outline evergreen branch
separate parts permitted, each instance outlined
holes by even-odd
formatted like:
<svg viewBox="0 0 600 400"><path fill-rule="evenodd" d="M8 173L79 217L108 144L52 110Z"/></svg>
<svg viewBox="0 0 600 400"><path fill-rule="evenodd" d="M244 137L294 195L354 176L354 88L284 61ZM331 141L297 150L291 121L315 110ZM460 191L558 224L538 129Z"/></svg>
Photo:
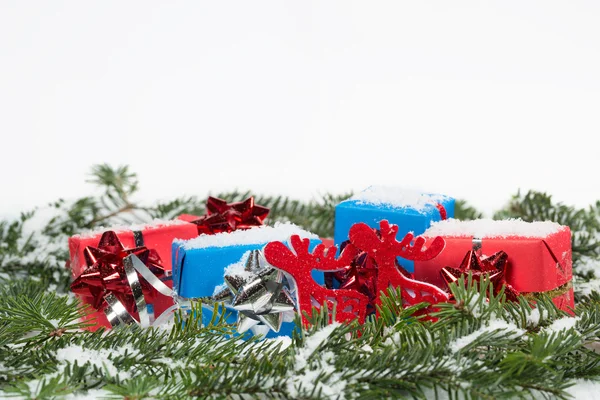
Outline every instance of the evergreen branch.
<svg viewBox="0 0 600 400"><path fill-rule="evenodd" d="M546 297L536 298L535 305L521 297L518 302L507 302L502 291L496 294L488 281L473 282L472 276L449 286L455 302L439 304L435 323L423 320L419 312L427 303L403 309L399 290L389 290L378 309L379 318L369 317L364 324L330 325L331 316L327 310L313 310L310 329L301 328L299 317L291 343L280 340L241 340L233 326L227 323L222 305L190 304L187 312L180 310L170 327L86 331L80 317L89 311L76 300L60 292L68 287L70 276L63 264L68 257L65 238L80 231L133 218L172 218L181 213L204 214L204 198L187 197L153 205L138 204L132 197L138 187L137 177L126 167L112 168L105 165L96 168L90 181L103 189L101 194L70 203L60 200L52 204L55 214L42 229L32 233L28 225L36 212L25 213L15 221L0 221L0 394L32 399L62 398L70 394L112 398L160 398L171 399L206 397L237 398L260 397L287 398L432 398L438 397L491 399L544 397L567 398L569 388L576 379L600 379L600 293L594 292L579 296L574 320ZM600 204L582 210L555 203L545 194L533 192L516 195L496 217L517 217L529 221L549 218L572 227L575 267L581 281L590 279L600 259L598 240ZM333 235L334 205L347 196L326 195L306 203L281 196L254 196L257 203L271 208L269 222L291 221L326 237ZM465 219L480 217L480 212L458 200L455 216ZM235 191L216 195L231 201L241 201L252 193ZM202 325L204 313L212 313L212 322Z"/></svg>

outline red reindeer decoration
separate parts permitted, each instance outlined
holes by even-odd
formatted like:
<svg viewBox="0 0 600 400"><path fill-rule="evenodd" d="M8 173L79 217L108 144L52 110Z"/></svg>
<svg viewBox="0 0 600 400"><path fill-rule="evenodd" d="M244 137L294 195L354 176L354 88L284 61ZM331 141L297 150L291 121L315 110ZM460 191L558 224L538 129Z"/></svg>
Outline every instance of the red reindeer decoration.
<svg viewBox="0 0 600 400"><path fill-rule="evenodd" d="M346 246L338 258L335 258L337 247L326 247L322 244L317 245L313 252L309 251L309 239L302 239L295 234L290 240L294 252L283 243L279 242L271 242L264 248L264 255L267 261L276 268L285 271L293 277L296 283L299 308L304 324L308 326L308 321L304 313L311 314L313 307L325 306L331 311L336 304L336 312L335 319L339 322L349 322L357 319L361 324L365 321L368 298L364 295L354 290L342 289L328 289L319 285L313 280L310 272L314 269L324 271L336 271L348 266L352 260L358 253L354 246Z"/></svg>
<svg viewBox="0 0 600 400"><path fill-rule="evenodd" d="M387 293L388 287L400 287L403 306L408 307L425 301L432 305L450 300L448 294L436 286L406 277L396 266L396 257L402 257L409 260L429 260L438 255L444 249L445 241L440 237L436 237L430 244L428 248L424 249L425 239L417 236L414 245L410 245L415 236L409 232L400 243L395 239L399 228L395 225L391 225L384 219L380 224L380 237L377 232L364 223L359 223L352 226L349 232L350 242L357 248L367 253L377 263L377 275L375 287L376 293L376 304L381 304L381 293ZM422 313L427 314L436 309L428 306Z"/></svg>

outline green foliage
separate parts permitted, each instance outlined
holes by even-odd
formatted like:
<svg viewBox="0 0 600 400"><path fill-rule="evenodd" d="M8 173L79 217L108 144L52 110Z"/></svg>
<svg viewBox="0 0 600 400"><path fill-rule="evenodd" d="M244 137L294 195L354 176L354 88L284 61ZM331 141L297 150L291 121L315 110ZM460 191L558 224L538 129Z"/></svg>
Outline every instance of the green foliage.
<svg viewBox="0 0 600 400"><path fill-rule="evenodd" d="M461 220L472 220L482 218L483 214L473 207L468 204L465 200L456 200L455 205L455 218Z"/></svg>
<svg viewBox="0 0 600 400"><path fill-rule="evenodd" d="M567 398L569 387L577 379L600 379L600 357L594 350L600 335L600 293L592 291L579 294L575 321L546 298L536 299L536 309L522 297L519 302L506 302L503 292L493 295L488 282L460 281L450 288L456 301L439 305L435 324L418 313L427 303L403 309L399 290L389 290L378 309L379 318L369 317L365 324L332 325L327 310L313 311L310 328L299 329L289 343L279 340L240 340L225 319L221 305L213 305L211 323L202 326L202 313L211 312L207 304L190 304L190 313L179 312L171 326L143 330L131 327L95 332L85 331L79 317L90 311L67 294L70 275L64 264L68 257L66 242L68 236L87 229L155 218L172 218L182 213L204 214L204 197L187 197L154 204L137 202L138 177L126 167L95 166L89 181L100 189L97 195L70 202L59 200L45 209L22 214L16 221L0 221L0 395L32 399L53 399L85 394L91 397L139 399L150 398L180 399L195 398L463 398ZM574 268L580 279L576 284L593 286L593 272L600 257L598 238L600 202L584 210L553 203L551 197L542 193L517 194L494 218L521 218L528 221L548 219L569 225L573 232ZM278 196L255 196L256 203L272 208L268 222L291 221L326 237L333 236L334 205L350 195L327 195L305 202ZM463 219L479 218L481 213L459 199L455 217ZM229 201L241 201L253 193L237 191L214 194ZM50 211L43 224L38 220Z"/></svg>
<svg viewBox="0 0 600 400"><path fill-rule="evenodd" d="M597 258L600 254L600 201L588 208L579 209L567 206L561 203L554 203L550 195L533 191L529 191L524 195L520 192L514 195L506 207L494 215L495 219L520 218L528 222L550 220L570 227L572 232L573 259L575 263L585 257Z"/></svg>

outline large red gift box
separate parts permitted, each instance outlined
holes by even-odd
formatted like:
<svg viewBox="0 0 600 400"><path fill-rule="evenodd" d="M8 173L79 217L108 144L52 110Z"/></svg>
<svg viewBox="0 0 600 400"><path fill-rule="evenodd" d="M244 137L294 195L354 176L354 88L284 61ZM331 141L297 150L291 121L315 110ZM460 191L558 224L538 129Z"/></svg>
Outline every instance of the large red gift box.
<svg viewBox="0 0 600 400"><path fill-rule="evenodd" d="M158 220L152 223L140 225L124 226L104 228L76 235L69 238L70 266L73 277L78 277L86 266L85 262L84 253L85 247L89 246L96 247L103 233L107 231L114 231L125 248L132 248L140 246L145 246L149 249L153 249L157 251L166 270L171 272L172 266L171 254L172 250L172 241L175 239L187 240L198 236L196 225L180 220L166 221Z"/></svg>
<svg viewBox="0 0 600 400"><path fill-rule="evenodd" d="M196 225L181 220L167 221L158 220L152 223L125 227L114 227L104 228L72 236L68 240L70 256L70 267L73 278L77 278L87 267L84 255L85 247L98 247L102 234L107 231L115 232L123 246L127 249L143 246L156 251L160 258L166 273L170 276L172 268L172 243L175 238L185 240L194 238L198 236L198 231ZM163 311L173 305L173 299L166 296L158 295L153 304L155 316L159 316ZM87 329L95 330L102 326L109 328L111 327L102 309L87 316L85 321L94 319L98 326L93 326ZM164 282L167 286L172 287L172 280ZM89 299L82 298L87 304Z"/></svg>
<svg viewBox="0 0 600 400"><path fill-rule="evenodd" d="M571 236L569 227L546 221L529 223L519 220L496 221L483 219L484 220L467 221L449 220L436 223L423 234L428 244L437 236L443 237L446 243L444 250L431 261L415 261L414 270L415 279L422 280L440 287L445 287L445 282L440 272L443 267L458 267L468 251L477 250L484 256L489 256L499 251L505 251L508 256L508 266L505 271L506 282L523 295L534 295L544 292L548 293L559 308L567 311L574 306L572 279L572 261Z"/></svg>

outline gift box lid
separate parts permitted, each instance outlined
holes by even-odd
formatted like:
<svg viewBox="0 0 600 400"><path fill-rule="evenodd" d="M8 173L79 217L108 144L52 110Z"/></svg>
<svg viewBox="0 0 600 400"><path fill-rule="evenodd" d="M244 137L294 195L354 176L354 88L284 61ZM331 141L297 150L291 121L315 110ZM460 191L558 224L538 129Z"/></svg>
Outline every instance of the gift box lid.
<svg viewBox="0 0 600 400"><path fill-rule="evenodd" d="M172 220L155 219L146 223L123 225L118 225L106 227L101 226L93 229L83 231L78 234L74 235L69 239L85 239L96 238L106 231L113 231L117 233L133 231L144 231L158 229L169 226L182 225L186 225L190 223L186 221L178 219Z"/></svg>
<svg viewBox="0 0 600 400"><path fill-rule="evenodd" d="M227 233L226 232L210 235L204 234L192 239L186 240L175 240L174 243L186 250L202 249L214 247L224 247L248 245L265 244L274 241L286 241L293 235L298 235L302 238L315 239L319 239L318 235L305 230L291 223L281 223L277 222L272 226L259 226L244 230L239 230Z"/></svg>
<svg viewBox="0 0 600 400"><path fill-rule="evenodd" d="M350 198L338 204L338 206L346 207L350 206L371 209L401 209L406 213L427 215L434 212L439 212L439 205L443 205L451 201L453 205L454 199L445 195L428 193L424 193L414 190L399 187L383 186L371 186L365 190L354 195Z"/></svg>
<svg viewBox="0 0 600 400"><path fill-rule="evenodd" d="M520 219L495 220L489 219L483 219L464 221L453 219L449 219L444 221L433 222L431 226L423 235L430 237L438 236L449 237L473 237L482 239L485 238L506 238L537 239L544 238L569 228L552 221L545 221L527 222Z"/></svg>

